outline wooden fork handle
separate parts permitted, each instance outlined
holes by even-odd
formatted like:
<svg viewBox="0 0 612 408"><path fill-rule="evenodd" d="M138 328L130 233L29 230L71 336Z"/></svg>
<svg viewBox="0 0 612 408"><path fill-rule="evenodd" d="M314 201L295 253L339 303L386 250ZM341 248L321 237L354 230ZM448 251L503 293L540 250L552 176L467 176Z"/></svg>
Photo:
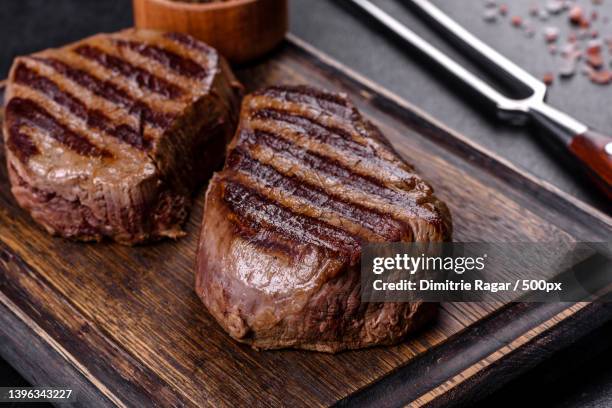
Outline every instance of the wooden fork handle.
<svg viewBox="0 0 612 408"><path fill-rule="evenodd" d="M589 174L601 190L612 200L612 137L604 135L592 130L587 130L586 132L575 136L569 141L568 147L570 151L586 168Z"/></svg>

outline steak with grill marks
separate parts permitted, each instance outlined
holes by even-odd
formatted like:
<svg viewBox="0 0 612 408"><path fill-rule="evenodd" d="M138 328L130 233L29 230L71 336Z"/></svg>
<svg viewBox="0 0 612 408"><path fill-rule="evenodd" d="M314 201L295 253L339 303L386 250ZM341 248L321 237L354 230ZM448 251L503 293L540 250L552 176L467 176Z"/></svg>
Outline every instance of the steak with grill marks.
<svg viewBox="0 0 612 408"><path fill-rule="evenodd" d="M165 237L179 237L190 204L192 192L221 165L226 145L234 132L237 120L241 88L224 60L216 51L205 44L185 35L131 29L112 34L100 34L59 49L50 49L15 60L10 73L6 94L4 133L8 167L13 193L20 205L51 233L80 240L98 240L109 237L123 243L132 244Z"/></svg>
<svg viewBox="0 0 612 408"><path fill-rule="evenodd" d="M436 305L431 303L360 303L360 253L364 242L442 242L451 240L451 219L447 207L433 195L433 190L393 149L377 128L365 119L344 96L305 87L271 87L248 96L243 101L238 131L229 146L225 168L213 176L206 195L204 216L197 258L196 291L212 315L231 336L258 349L291 347L330 352L398 342L436 315Z"/></svg>

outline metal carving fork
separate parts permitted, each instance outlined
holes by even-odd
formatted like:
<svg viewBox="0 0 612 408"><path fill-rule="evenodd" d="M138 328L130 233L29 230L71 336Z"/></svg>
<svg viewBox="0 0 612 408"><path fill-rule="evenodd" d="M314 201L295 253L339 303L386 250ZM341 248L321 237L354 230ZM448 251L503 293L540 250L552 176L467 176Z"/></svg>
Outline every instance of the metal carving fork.
<svg viewBox="0 0 612 408"><path fill-rule="evenodd" d="M523 99L514 99L507 97L423 39L370 1L366 0L349 0L378 21L401 39L427 56L493 104L500 118L522 123L529 119L549 131L551 135L569 151L582 166L608 198L612 200L612 137L601 134L568 115L552 107L545 102L547 88L545 84L474 36L427 0L406 0L443 28L470 47L479 57L500 69L514 80L531 90L531 95Z"/></svg>

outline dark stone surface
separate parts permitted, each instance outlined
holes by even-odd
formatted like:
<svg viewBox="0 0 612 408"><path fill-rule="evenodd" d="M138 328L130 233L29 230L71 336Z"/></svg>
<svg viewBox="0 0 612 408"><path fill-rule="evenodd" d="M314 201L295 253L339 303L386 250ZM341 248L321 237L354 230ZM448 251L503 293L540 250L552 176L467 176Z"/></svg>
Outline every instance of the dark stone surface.
<svg viewBox="0 0 612 408"><path fill-rule="evenodd" d="M81 1L75 0L10 0L2 2L0 12L0 28L2 35L2 46L0 52L0 72L3 77L7 74L14 57L18 55L26 54L54 46L60 46L67 43L98 32L111 31L130 26L132 22L131 2L127 0L106 0L102 1L88 0Z"/></svg>
<svg viewBox="0 0 612 408"><path fill-rule="evenodd" d="M606 203L584 178L575 176L576 172L541 140L546 137L528 129L510 127L492 118L483 107L459 90L450 90L444 75L415 59L414 52L402 45L392 43L375 24L346 6L347 1L293 1L291 17L292 31L353 69L374 80L479 143L539 177L580 198L605 209ZM561 28L560 44L565 43L565 38L570 29L566 14L554 17L545 22L533 21L538 30L533 38L527 38L524 32L511 26L509 17L514 15L529 16L529 7L533 4L545 5L545 0L514 0L506 2L511 6L508 16L492 24L483 20L484 0L434 0L433 2L477 36L539 78L559 65L559 59L550 55L540 30L548 25ZM548 100L552 105L605 132L610 132L612 121L609 106L611 99L612 86L605 87L593 84L578 72L573 79L566 81L555 80L555 84L550 88ZM467 61L434 31L419 19L406 6L407 0L376 0L377 4L419 34L461 62ZM600 16L602 34L612 35L612 22L604 25L603 17L607 15L612 19L612 1L599 6L592 5L590 0L580 0L589 9L597 10Z"/></svg>
<svg viewBox="0 0 612 408"><path fill-rule="evenodd" d="M546 137L530 129L510 127L496 120L474 101L456 88L450 87L444 76L414 57L411 51L389 41L375 25L357 13L352 13L345 0L291 0L291 31L355 70L371 78L477 142L541 178L601 209L611 210L589 183L543 141ZM0 50L0 73L5 76L13 57L51 46L58 46L94 33L115 30L132 24L130 0L53 0L4 0L0 16L3 44ZM538 0L512 0L509 15L492 24L482 20L484 0L435 0L437 4L478 36L538 77L555 68L560 61L548 53L540 31L531 39L508 23L511 15L527 16L530 6ZM607 108L612 88L595 85L578 73L571 81L557 81L549 90L549 100L552 105L605 132L612 128L612 116ZM378 4L427 39L461 61L466 60L405 7L405 1L377 0ZM534 25L539 29L551 25L561 28L563 39L570 28L565 14L543 22L535 20ZM601 22L606 14L612 19L612 3L594 7L589 0L581 0L587 7L599 11ZM601 34L612 34L612 23L601 24Z"/></svg>
<svg viewBox="0 0 612 408"><path fill-rule="evenodd" d="M482 145L575 196L601 208L606 205L582 177L575 177L573 170L541 142L542 136L529 129L508 127L490 117L483 108L454 88L449 88L443 76L416 60L410 51L390 42L370 23L338 5L346 0L291 0L291 26L293 32L355 70L373 79ZM111 31L132 25L130 0L3 0L0 12L0 75L5 76L14 56L66 43L100 31ZM612 373L609 366L611 354L602 346L595 347L596 339L591 338L536 370L537 378L529 377L518 380L486 401L486 406L516 406L538 393L538 401L564 407L612 405ZM492 24L485 23L482 18L484 0L433 0L437 4L478 36L539 77L556 66L555 59L547 52L540 31L530 40L523 33L510 26L509 17ZM564 82L557 80L550 90L549 101L555 106L608 133L612 124L610 109L612 87L593 86L585 77L578 74L572 80ZM398 0L378 0L377 3L429 40L463 61L460 56L415 17ZM0 385L20 384L24 381L9 367L0 360ZM527 16L529 7L533 3L544 4L544 0L512 0L509 15ZM553 24L567 31L565 16L537 23L538 28ZM602 6L597 6L600 16L609 15L612 19L612 2L606 0ZM612 344L612 329L599 333L599 343ZM602 27L602 33L612 34L612 23ZM544 387L533 387L542 378L546 379ZM590 1L582 0L585 5L595 8ZM590 359L582 362L582 355Z"/></svg>

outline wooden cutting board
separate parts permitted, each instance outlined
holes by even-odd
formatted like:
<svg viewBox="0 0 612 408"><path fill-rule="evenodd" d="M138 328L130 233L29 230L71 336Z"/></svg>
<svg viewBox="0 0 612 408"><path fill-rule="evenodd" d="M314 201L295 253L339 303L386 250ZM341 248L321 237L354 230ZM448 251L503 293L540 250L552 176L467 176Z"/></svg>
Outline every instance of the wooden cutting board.
<svg viewBox="0 0 612 408"><path fill-rule="evenodd" d="M202 212L204 188L198 194L183 239L132 248L111 243L81 244L47 236L15 202L10 193L4 162L0 171L0 354L34 384L75 388L79 405L160 406L284 406L433 404L467 400L491 391L553 351L612 319L612 308L606 304L443 304L438 320L399 346L347 352L336 355L291 350L258 352L231 340L205 310L193 291L195 250ZM236 72L249 90L276 83L305 83L347 93L367 117L376 123L395 146L431 182L452 211L456 241L501 241L610 240L612 219L540 181L472 143L404 101L291 37L280 50L264 61Z"/></svg>

